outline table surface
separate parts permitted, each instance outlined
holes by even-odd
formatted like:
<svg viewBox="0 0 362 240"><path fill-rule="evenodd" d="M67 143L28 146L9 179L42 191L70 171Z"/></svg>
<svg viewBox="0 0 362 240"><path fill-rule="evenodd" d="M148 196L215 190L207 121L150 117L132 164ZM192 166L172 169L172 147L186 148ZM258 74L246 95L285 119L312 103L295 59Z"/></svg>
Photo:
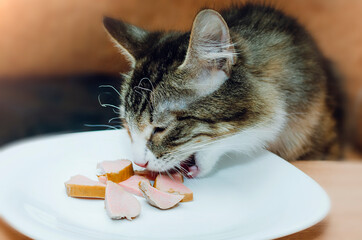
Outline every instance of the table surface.
<svg viewBox="0 0 362 240"><path fill-rule="evenodd" d="M327 192L331 199L332 207L329 214L323 221L308 229L280 239L278 240L299 240L303 239L314 240L337 240L342 239L357 240L362 239L362 162L351 162L345 161L341 162L323 161L300 161L291 163L310 176L320 184ZM28 240L28 238L10 227L4 221L0 219L0 240Z"/></svg>

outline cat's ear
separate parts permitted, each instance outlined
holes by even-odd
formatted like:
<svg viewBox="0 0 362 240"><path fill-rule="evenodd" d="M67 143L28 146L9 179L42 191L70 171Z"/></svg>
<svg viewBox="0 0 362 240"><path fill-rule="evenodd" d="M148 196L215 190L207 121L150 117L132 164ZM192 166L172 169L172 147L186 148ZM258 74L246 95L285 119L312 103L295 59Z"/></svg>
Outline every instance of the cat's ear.
<svg viewBox="0 0 362 240"><path fill-rule="evenodd" d="M108 17L103 17L103 23L106 30L109 34L112 40L120 50L123 55L125 55L126 59L130 62L132 69L135 67L137 57L141 50L142 45L147 37L149 33L145 30L119 20Z"/></svg>
<svg viewBox="0 0 362 240"><path fill-rule="evenodd" d="M185 60L181 67L190 66L204 66L211 69L223 70L228 76L230 73L231 66L235 63L236 59L235 49L234 49L227 24L219 13L213 10L208 9L200 12L196 17L193 23L189 44Z"/></svg>

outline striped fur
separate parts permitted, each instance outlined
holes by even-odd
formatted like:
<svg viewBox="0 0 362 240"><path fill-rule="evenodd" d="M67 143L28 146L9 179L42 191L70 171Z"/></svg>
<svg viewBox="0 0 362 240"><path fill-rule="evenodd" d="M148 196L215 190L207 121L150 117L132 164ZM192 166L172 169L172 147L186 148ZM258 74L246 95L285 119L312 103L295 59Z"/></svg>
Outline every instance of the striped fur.
<svg viewBox="0 0 362 240"><path fill-rule="evenodd" d="M262 148L269 149L287 160L336 158L340 155L336 117L336 103L331 92L334 81L322 55L310 35L292 18L270 7L248 4L218 13L212 10L202 10L196 18L191 32L148 32L118 20L106 18L104 22L106 29L132 63L132 70L122 83L121 98L124 121L133 140L135 156L134 161L143 165L148 163L147 168L156 171L166 171L179 165L181 161L194 154L201 176L210 172L220 155L229 150L249 152Z"/></svg>

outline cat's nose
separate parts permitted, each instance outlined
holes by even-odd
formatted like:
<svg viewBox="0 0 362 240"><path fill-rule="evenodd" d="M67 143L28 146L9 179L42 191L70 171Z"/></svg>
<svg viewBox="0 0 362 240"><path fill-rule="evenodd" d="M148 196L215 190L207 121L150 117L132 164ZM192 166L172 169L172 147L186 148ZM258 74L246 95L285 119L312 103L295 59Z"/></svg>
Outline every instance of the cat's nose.
<svg viewBox="0 0 362 240"><path fill-rule="evenodd" d="M146 168L148 164L148 161L144 163L142 163L134 161L135 164L141 167Z"/></svg>

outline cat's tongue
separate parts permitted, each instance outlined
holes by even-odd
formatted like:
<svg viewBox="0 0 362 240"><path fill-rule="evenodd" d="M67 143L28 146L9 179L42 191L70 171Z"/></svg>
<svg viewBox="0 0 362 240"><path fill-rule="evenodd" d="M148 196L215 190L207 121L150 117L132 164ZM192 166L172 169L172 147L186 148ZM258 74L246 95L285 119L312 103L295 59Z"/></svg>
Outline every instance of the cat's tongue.
<svg viewBox="0 0 362 240"><path fill-rule="evenodd" d="M183 170L183 171L187 171L186 176L186 177L190 178L194 178L195 177L199 174L199 170L196 164L195 157L195 155L193 154L180 164L180 165Z"/></svg>
<svg viewBox="0 0 362 240"><path fill-rule="evenodd" d="M192 178L196 177L199 173L200 172L197 166L195 165L190 167L189 167L187 175L188 178Z"/></svg>

